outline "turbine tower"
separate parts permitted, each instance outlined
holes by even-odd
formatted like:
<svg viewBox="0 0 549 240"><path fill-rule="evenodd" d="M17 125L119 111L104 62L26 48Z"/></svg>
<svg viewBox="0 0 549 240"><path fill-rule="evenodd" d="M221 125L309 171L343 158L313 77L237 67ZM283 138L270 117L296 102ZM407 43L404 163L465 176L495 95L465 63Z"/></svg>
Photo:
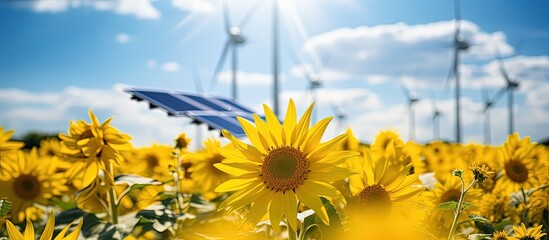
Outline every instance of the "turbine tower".
<svg viewBox="0 0 549 240"><path fill-rule="evenodd" d="M456 130L455 128L456 137L455 137L457 144L462 142L461 118L460 99L461 93L459 68L460 58L460 52L466 51L470 46L468 42L460 37L461 19L460 0L454 0L455 20L455 30L453 42L453 60L451 70L448 75L447 82L454 76L455 78L455 100L456 122Z"/></svg>
<svg viewBox="0 0 549 240"><path fill-rule="evenodd" d="M234 26L231 23L229 11L227 1L223 1L223 11L225 30L227 37L223 49L216 65L214 73L210 82L210 89L217 85L218 77L219 72L223 69L226 58L230 51L231 56L232 68L231 67L232 90L231 92L232 98L236 100L238 97L237 87L238 63L238 47L242 46L246 41L246 39L242 31L245 26L249 21L256 9L258 8L262 1L257 1L252 5L243 18L239 24Z"/></svg>
<svg viewBox="0 0 549 240"><path fill-rule="evenodd" d="M436 98L434 98L432 102L433 108L433 113L431 118L432 122L433 130L433 139L437 139L436 140L440 139L440 118L442 115L442 113L438 107L437 108Z"/></svg>
<svg viewBox="0 0 549 240"><path fill-rule="evenodd" d="M414 105L420 100L414 93L410 92L407 88L402 85L401 84L401 88L403 92L407 99L407 102L409 114L409 140L411 141L415 141L415 110Z"/></svg>

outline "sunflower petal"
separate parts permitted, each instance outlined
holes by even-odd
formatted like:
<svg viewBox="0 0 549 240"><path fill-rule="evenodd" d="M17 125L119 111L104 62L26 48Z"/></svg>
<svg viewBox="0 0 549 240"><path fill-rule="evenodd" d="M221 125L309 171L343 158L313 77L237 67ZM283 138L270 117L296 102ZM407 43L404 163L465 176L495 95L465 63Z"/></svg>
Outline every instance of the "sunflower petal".
<svg viewBox="0 0 549 240"><path fill-rule="evenodd" d="M297 120L296 117L297 117L295 105L293 99L290 99L283 124L283 131L285 132L286 138L285 136L285 141L282 143L287 145L289 143L286 141L291 141L292 137L292 134L295 128Z"/></svg>
<svg viewBox="0 0 549 240"><path fill-rule="evenodd" d="M276 141L278 144L282 144L282 142L278 141L281 135L282 129L282 127L277 116L274 113L266 104L263 104L266 119L267 125L272 132L276 138L277 136Z"/></svg>
<svg viewBox="0 0 549 240"><path fill-rule="evenodd" d="M214 166L215 167L220 170L224 172L232 175L238 177L244 174L250 173L259 171L258 170L258 165L248 163L238 162L225 162L221 163L215 163Z"/></svg>
<svg viewBox="0 0 549 240"><path fill-rule="evenodd" d="M344 141L347 136L345 135L347 134L342 134L338 136L327 142L325 142L321 144L312 152L308 154L308 159L311 161L318 161L320 160L326 156L337 146L343 141Z"/></svg>
<svg viewBox="0 0 549 240"><path fill-rule="evenodd" d="M48 219L47 223L43 232L39 240L51 240L53 235L55 224L55 216L53 211L50 211L50 215Z"/></svg>
<svg viewBox="0 0 549 240"><path fill-rule="evenodd" d="M337 167L333 167L327 172L321 172L313 171L309 173L308 172L307 178L312 180L313 181L333 182L339 180L344 179L350 176L358 173L346 168Z"/></svg>
<svg viewBox="0 0 549 240"><path fill-rule="evenodd" d="M328 117L323 119L317 123L309 130L307 138L301 146L304 152L310 152L314 150L318 145L327 127L333 118L334 117Z"/></svg>
<svg viewBox="0 0 549 240"><path fill-rule="evenodd" d="M24 240L23 236L13 224L8 220L7 222L6 220L6 226L8 233L9 238L13 240ZM32 237L31 239L33 239Z"/></svg>
<svg viewBox="0 0 549 240"><path fill-rule="evenodd" d="M228 192L237 191L246 187L250 186L253 182L257 180L256 178L235 178L226 181L221 184L215 188L214 192Z"/></svg>
<svg viewBox="0 0 549 240"><path fill-rule="evenodd" d="M296 193L299 200L306 206L312 209L316 214L324 223L329 224L329 220L327 212L318 195L315 194L313 189L304 184L298 188L296 189Z"/></svg>
<svg viewBox="0 0 549 240"><path fill-rule="evenodd" d="M268 146L265 146L264 142L261 141L257 130L249 121L241 117L237 116L237 119L241 125L246 135L250 141L261 153L266 154L268 150L266 150Z"/></svg>
<svg viewBox="0 0 549 240"><path fill-rule="evenodd" d="M298 209L297 203L298 205L297 200L295 194L292 193L294 192L287 192L282 194L282 199L284 210L284 214L289 224L293 230L297 230L297 207Z"/></svg>
<svg viewBox="0 0 549 240"><path fill-rule="evenodd" d="M281 192L277 192L273 195L273 199L270 206L269 211L269 217L271 224L272 227L275 232L279 232L281 231L280 224L282 217L283 212L283 208L284 206L282 205L283 197Z"/></svg>
<svg viewBox="0 0 549 240"><path fill-rule="evenodd" d="M83 219L81 219L79 223L75 229L68 235L65 237L61 239L63 240L77 240L80 234L83 223ZM67 230L70 225L66 227ZM72 226L72 223L71 224Z"/></svg>
<svg viewBox="0 0 549 240"><path fill-rule="evenodd" d="M312 112L314 106L313 102L307 109L301 118L297 125L292 134L292 138L291 142L294 147L297 147L302 145L302 144L306 139L308 132L310 124L310 120Z"/></svg>
<svg viewBox="0 0 549 240"><path fill-rule="evenodd" d="M247 218L254 226L266 215L273 196L274 191L263 191L265 192L261 192L257 199L253 204L250 210L247 215Z"/></svg>

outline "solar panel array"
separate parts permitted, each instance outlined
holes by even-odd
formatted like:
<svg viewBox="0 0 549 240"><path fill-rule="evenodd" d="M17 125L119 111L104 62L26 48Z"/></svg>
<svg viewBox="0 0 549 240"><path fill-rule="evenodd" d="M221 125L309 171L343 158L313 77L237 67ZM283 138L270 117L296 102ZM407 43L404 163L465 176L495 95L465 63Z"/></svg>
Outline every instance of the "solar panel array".
<svg viewBox="0 0 549 240"><path fill-rule="evenodd" d="M235 137L242 137L246 135L235 117L239 116L253 121L253 111L245 106L231 99L220 97L201 94L184 93L175 91L151 90L127 89L126 92L132 94L132 99L139 101L145 101L149 103L150 108L160 108L165 110L171 116L185 116L193 119L195 122L207 124L211 128L220 129L225 129L232 133Z"/></svg>

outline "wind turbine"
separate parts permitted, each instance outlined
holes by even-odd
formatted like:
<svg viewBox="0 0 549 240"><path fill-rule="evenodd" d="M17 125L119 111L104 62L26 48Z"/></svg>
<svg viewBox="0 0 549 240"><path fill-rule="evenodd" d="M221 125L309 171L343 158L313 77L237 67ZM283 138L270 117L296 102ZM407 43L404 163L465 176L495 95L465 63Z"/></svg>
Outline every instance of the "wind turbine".
<svg viewBox="0 0 549 240"><path fill-rule="evenodd" d="M500 88L500 92L506 91L508 95L508 113L509 119L508 121L509 125L508 130L508 134L510 135L514 133L514 117L513 113L514 97L514 91L518 90L519 84L519 83L517 79L516 78L512 78L509 76L504 64L503 60L499 52L496 47L496 49L497 55L500 72L505 80L506 84L501 90ZM499 100L499 98L495 101ZM502 95L501 93L500 96Z"/></svg>
<svg viewBox="0 0 549 240"><path fill-rule="evenodd" d="M409 112L409 140L414 142L415 138L415 110L414 106L420 99L413 93L408 90L405 86L401 85L401 90L402 88L403 93L407 99L408 110Z"/></svg>
<svg viewBox="0 0 549 240"><path fill-rule="evenodd" d="M431 117L433 129L433 138L436 139L440 139L440 118L442 115L442 113L438 107L437 106L436 99L435 97L432 101L433 111L432 117Z"/></svg>
<svg viewBox="0 0 549 240"><path fill-rule="evenodd" d="M484 113L484 140L485 144L491 144L491 125L490 114L490 110L494 105L499 98L501 97L504 92L505 88L500 89L491 99L489 96L489 94L486 89L483 88L481 91L482 96L484 105L482 112Z"/></svg>
<svg viewBox="0 0 549 240"><path fill-rule="evenodd" d="M454 0L455 20L455 30L453 42L453 60L450 71L446 82L449 82L453 75L455 78L455 95L456 127L456 142L461 144L462 136L461 123L460 98L461 94L460 83L459 64L460 56L459 58L460 53L469 49L470 45L468 42L460 37L461 19L460 0Z"/></svg>
<svg viewBox="0 0 549 240"><path fill-rule="evenodd" d="M347 117L347 114L344 108L341 106L334 104L332 104L331 107L337 121L337 130L339 131L343 131L343 125Z"/></svg>
<svg viewBox="0 0 549 240"><path fill-rule="evenodd" d="M215 70L210 83L210 88L213 88L217 83L218 79L217 79L219 72L223 69L224 63L230 50L231 51L232 73L232 98L236 100L238 96L237 89L238 59L238 47L242 46L246 41L246 39L242 31L245 26L249 21L255 11L260 5L264 1L257 0L250 8L245 15L239 24L234 26L231 23L229 11L227 1L223 1L223 12L225 28L225 31L227 35L227 39L225 42L223 49L216 65Z"/></svg>

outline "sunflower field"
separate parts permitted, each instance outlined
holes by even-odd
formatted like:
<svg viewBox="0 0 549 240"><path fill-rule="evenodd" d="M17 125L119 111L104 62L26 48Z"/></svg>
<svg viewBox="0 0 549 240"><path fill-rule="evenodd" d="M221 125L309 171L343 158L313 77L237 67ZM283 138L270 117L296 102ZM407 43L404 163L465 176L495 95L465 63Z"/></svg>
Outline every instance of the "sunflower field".
<svg viewBox="0 0 549 240"><path fill-rule="evenodd" d="M294 103L290 99L282 124L268 106L264 106L264 118L255 115L253 122L238 118L248 138L240 140L227 131L222 131L226 144L218 139L206 139L201 150L189 151L190 138L184 133L174 133L174 145L153 145L136 149L130 142L132 137L117 130L112 117L102 122L89 110L89 119L69 122L67 131L54 138L42 140L38 148L23 150L24 144L11 139L14 131L0 127L0 238L7 239L306 239L510 239L533 240L548 239L549 223L549 148L535 143L517 133L509 135L502 147L473 144L462 145L438 141L425 144L403 141L398 134L388 131L379 132L372 144L361 144L350 129L332 139L322 139L332 116L311 124L312 104L299 119Z"/></svg>

